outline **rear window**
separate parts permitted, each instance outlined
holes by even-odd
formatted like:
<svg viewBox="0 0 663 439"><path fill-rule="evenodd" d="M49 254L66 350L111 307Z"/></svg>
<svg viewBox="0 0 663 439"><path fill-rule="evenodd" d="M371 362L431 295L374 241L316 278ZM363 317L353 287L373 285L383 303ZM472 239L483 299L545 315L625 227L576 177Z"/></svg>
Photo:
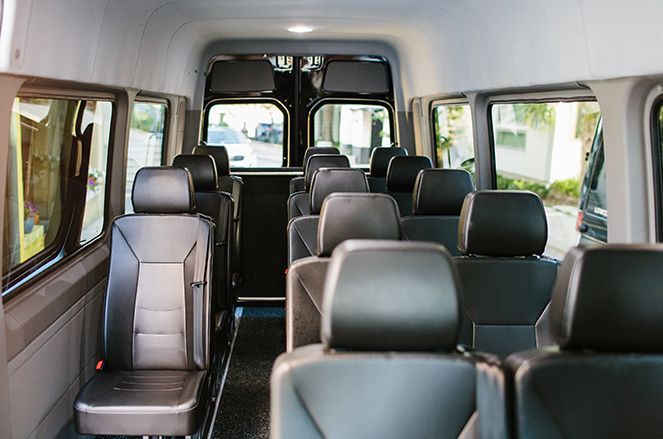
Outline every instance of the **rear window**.
<svg viewBox="0 0 663 439"><path fill-rule="evenodd" d="M328 103L322 105L315 111L313 119L313 146L330 146L337 147L341 153L349 157L351 165L361 167L368 166L372 150L377 147L387 147L392 145L391 120L389 109L383 105L346 103Z"/></svg>
<svg viewBox="0 0 663 439"><path fill-rule="evenodd" d="M284 126L285 116L284 111L274 103L221 103L213 105L209 110L205 140L209 146L223 146L227 149L231 168L269 168L280 167L284 164L285 144Z"/></svg>
<svg viewBox="0 0 663 439"><path fill-rule="evenodd" d="M536 193L543 199L548 221L548 244L544 254L561 260L570 248L587 239L587 230L582 224L583 208L588 200L580 198L596 194L596 190L584 190L583 187L593 181L598 186L605 175L601 176L602 166L588 167L593 149L594 139L600 114L598 103L592 101L562 102L544 102L495 103L491 107L491 116L495 162L496 185L497 189L528 190ZM597 158L591 162L599 163ZM587 172L591 173L585 178Z"/></svg>

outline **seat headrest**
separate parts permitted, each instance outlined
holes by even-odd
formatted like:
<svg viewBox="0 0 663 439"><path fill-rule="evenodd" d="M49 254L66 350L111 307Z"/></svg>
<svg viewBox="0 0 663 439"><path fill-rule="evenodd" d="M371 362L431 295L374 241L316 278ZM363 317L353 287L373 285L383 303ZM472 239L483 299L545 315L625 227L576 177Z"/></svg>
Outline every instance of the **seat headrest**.
<svg viewBox="0 0 663 439"><path fill-rule="evenodd" d="M414 188L416 178L419 172L423 169L432 168L432 162L428 157L420 156L401 156L399 157L393 157L389 162L386 179L386 187L388 192L412 192Z"/></svg>
<svg viewBox="0 0 663 439"><path fill-rule="evenodd" d="M378 147L372 151L370 159L370 173L371 177L386 177L389 163L392 158L395 157L407 156L407 151L405 148L395 147Z"/></svg>
<svg viewBox="0 0 663 439"><path fill-rule="evenodd" d="M189 169L162 166L164 167L144 167L139 169L134 180L132 192L132 202L135 213L191 213L194 209L193 181Z"/></svg>
<svg viewBox="0 0 663 439"><path fill-rule="evenodd" d="M460 215L458 246L460 251L467 255L475 255L499 257L511 257L541 255L545 248L547 241L547 221L543 203L539 196L531 192L525 191L479 191L471 193L465 198Z"/></svg>
<svg viewBox="0 0 663 439"><path fill-rule="evenodd" d="M303 161L303 166L305 167L307 163L309 158L313 155L318 155L322 154L329 155L339 155L340 153L339 149L335 147L310 147L305 150Z"/></svg>
<svg viewBox="0 0 663 439"><path fill-rule="evenodd" d="M566 256L560 269L550 305L550 319L552 333L561 349L640 353L651 352L663 352L663 318L663 296L659 287L663 284L663 245L616 245L588 248L574 247Z"/></svg>
<svg viewBox="0 0 663 439"><path fill-rule="evenodd" d="M334 251L327 271L322 310L321 337L324 345L331 349L377 351L452 351L456 346L459 324L458 276L450 256L442 246L432 243L352 240L345 242Z"/></svg>
<svg viewBox="0 0 663 439"><path fill-rule="evenodd" d="M313 176L318 169L325 168L350 168L350 163L348 157L344 155L336 154L313 154L308 160L305 169L305 191L310 192Z"/></svg>
<svg viewBox="0 0 663 439"><path fill-rule="evenodd" d="M320 213L324 199L332 193L340 192L349 193L367 193L369 190L367 179L363 171L359 169L345 168L323 168L315 172L312 183L310 197L311 214L316 215Z"/></svg>
<svg viewBox="0 0 663 439"><path fill-rule="evenodd" d="M390 196L385 194L365 193L333 193L325 198L323 202L318 225L317 246L317 255L323 257L330 256L333 250L342 242L349 239L369 239L400 240L400 214L395 200Z"/></svg>
<svg viewBox="0 0 663 439"><path fill-rule="evenodd" d="M225 146L215 146L199 145L194 148L193 154L198 155L206 155L211 156L214 160L216 165L217 171L217 176L221 177L230 175L230 171L229 158L227 150Z"/></svg>
<svg viewBox="0 0 663 439"><path fill-rule="evenodd" d="M413 215L451 215L456 216L460 215L463 202L466 196L475 189L473 180L471 174L465 170L449 169L426 169L420 171L415 182L413 198Z"/></svg>
<svg viewBox="0 0 663 439"><path fill-rule="evenodd" d="M186 155L182 154L174 157L173 162L174 167L184 168L188 169L191 174L195 192L217 191L218 181L216 166L214 159L208 155Z"/></svg>

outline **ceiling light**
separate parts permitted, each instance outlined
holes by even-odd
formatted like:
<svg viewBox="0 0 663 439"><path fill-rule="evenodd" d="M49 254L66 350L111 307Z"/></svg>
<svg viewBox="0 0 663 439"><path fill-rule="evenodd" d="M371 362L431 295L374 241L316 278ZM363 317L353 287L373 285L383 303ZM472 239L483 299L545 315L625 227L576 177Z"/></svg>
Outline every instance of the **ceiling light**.
<svg viewBox="0 0 663 439"><path fill-rule="evenodd" d="M288 31L294 33L308 33L313 31L314 30L310 27L306 26L293 26L289 28L288 27Z"/></svg>

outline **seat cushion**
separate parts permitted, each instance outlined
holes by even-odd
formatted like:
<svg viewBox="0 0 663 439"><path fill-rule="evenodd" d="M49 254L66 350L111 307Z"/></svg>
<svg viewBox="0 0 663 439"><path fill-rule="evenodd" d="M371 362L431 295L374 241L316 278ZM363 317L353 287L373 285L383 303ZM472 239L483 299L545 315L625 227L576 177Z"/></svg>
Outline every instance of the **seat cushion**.
<svg viewBox="0 0 663 439"><path fill-rule="evenodd" d="M194 434L202 423L205 414L206 398L206 371L183 371L156 370L152 371L110 371L99 373L82 389L74 403L76 429L79 434L108 435L150 435L181 436Z"/></svg>

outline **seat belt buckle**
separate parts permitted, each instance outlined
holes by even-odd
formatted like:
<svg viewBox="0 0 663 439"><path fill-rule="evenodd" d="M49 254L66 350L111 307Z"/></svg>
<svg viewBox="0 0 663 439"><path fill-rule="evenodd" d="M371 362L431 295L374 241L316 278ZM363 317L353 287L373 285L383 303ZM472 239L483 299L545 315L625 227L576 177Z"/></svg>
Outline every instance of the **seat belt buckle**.
<svg viewBox="0 0 663 439"><path fill-rule="evenodd" d="M102 359L97 362L95 369L96 372L100 372L104 370L103 369L105 365L105 361Z"/></svg>

